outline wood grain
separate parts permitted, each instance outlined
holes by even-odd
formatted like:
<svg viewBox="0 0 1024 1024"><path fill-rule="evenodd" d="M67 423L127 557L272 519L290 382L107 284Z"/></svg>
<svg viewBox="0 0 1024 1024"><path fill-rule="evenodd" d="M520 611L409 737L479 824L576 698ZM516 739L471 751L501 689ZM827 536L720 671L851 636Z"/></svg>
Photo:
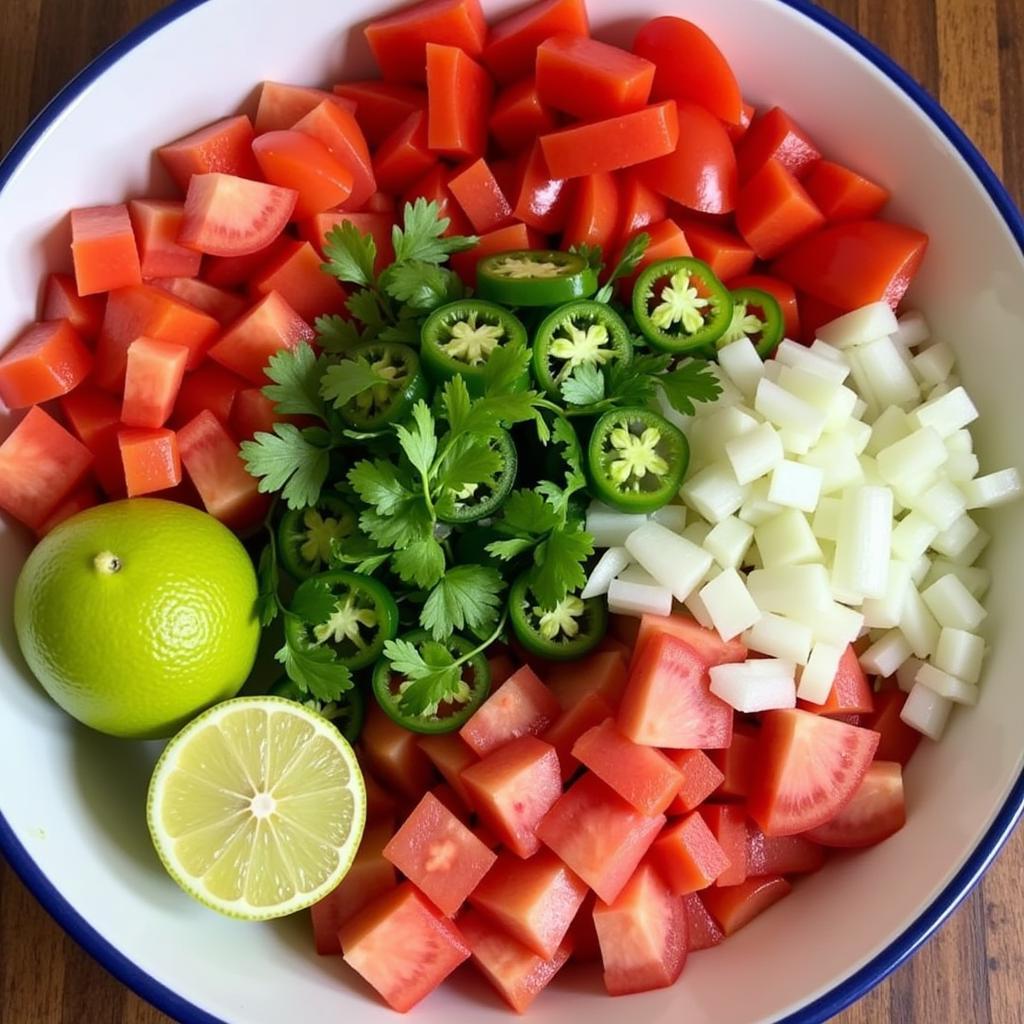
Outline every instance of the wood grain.
<svg viewBox="0 0 1024 1024"><path fill-rule="evenodd" d="M879 44L941 100L1001 173L1018 203L1024 198L1024 0L822 0L824 5ZM981 886L941 931L908 964L835 1021L840 1024L1018 1024L1024 1021L1024 920L1019 879L1024 872L1024 833L1017 833ZM167 1019L120 985L65 935L35 902L5 863L0 862L0 1024L167 1024ZM163 4L155 0L1 0L4 29L0 36L0 154L6 150L34 113L75 72L104 47Z"/></svg>

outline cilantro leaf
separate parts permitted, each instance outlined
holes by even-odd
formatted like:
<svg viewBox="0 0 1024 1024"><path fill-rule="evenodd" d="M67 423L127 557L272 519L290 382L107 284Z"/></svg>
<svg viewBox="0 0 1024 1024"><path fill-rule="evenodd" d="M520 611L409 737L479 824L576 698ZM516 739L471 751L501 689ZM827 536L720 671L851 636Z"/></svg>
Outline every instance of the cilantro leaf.
<svg viewBox="0 0 1024 1024"><path fill-rule="evenodd" d="M644 406L654 398L658 381L671 362L671 357L667 355L648 355L637 355L628 363L614 361L608 366L606 378L608 399L619 405L632 406Z"/></svg>
<svg viewBox="0 0 1024 1024"><path fill-rule="evenodd" d="M272 383L262 389L265 396L275 403L276 411L281 414L311 415L326 420L326 410L319 391L320 378L326 365L326 359L317 355L308 343L302 342L294 350L282 349L271 356L265 371Z"/></svg>
<svg viewBox="0 0 1024 1024"><path fill-rule="evenodd" d="M361 499L383 516L394 516L404 506L419 496L411 482L394 464L381 460L363 460L351 468L347 476L348 481Z"/></svg>
<svg viewBox="0 0 1024 1024"><path fill-rule="evenodd" d="M407 499L389 516L372 509L365 509L360 516L360 527L366 533L383 549L401 550L432 535L434 520L424 498L420 497Z"/></svg>
<svg viewBox="0 0 1024 1024"><path fill-rule="evenodd" d="M382 277L382 284L388 295L400 302L405 303L413 310L424 313L429 312L441 305L462 298L464 291L460 279L452 271L421 260L409 260L393 265Z"/></svg>
<svg viewBox="0 0 1024 1024"><path fill-rule="evenodd" d="M662 374L657 380L673 408L685 415L694 415L694 402L710 402L716 400L721 393L721 386L706 361L694 359L680 365L669 373Z"/></svg>
<svg viewBox="0 0 1024 1024"><path fill-rule="evenodd" d="M365 324L368 330L364 332L364 336L375 335L385 326L385 319L381 307L380 300L374 292L365 289L351 293L346 302L346 307L353 317Z"/></svg>
<svg viewBox="0 0 1024 1024"><path fill-rule="evenodd" d="M384 646L384 655L390 662L393 673L405 677L399 697L399 707L402 712L412 717L435 714L441 703L454 700L463 702L469 698L469 691L451 654L440 644L428 643L422 645L422 652L408 640L389 640Z"/></svg>
<svg viewBox="0 0 1024 1024"><path fill-rule="evenodd" d="M364 356L353 359L346 359L336 364L328 366L323 373L320 385L320 393L323 398L333 402L335 408L341 408L358 395L378 385L388 383L388 379L378 372Z"/></svg>
<svg viewBox="0 0 1024 1024"><path fill-rule="evenodd" d="M420 623L438 640L446 639L455 631L466 629L475 632L493 625L498 619L502 602L503 580L495 569L479 565L460 565L448 570L431 592L421 612Z"/></svg>
<svg viewBox="0 0 1024 1024"><path fill-rule="evenodd" d="M561 385L561 394L567 404L582 406L592 405L604 399L605 395L605 377L601 370L595 363L585 363L577 368Z"/></svg>
<svg viewBox="0 0 1024 1024"><path fill-rule="evenodd" d="M412 411L413 425L412 429L400 424L395 428L402 448L411 464L425 477L430 473L434 458L437 452L437 440L435 432L435 421L428 405L422 399L417 402Z"/></svg>
<svg viewBox="0 0 1024 1024"><path fill-rule="evenodd" d="M545 541L537 547L534 553L535 566L531 573L531 589L544 609L551 609L569 593L580 590L586 585L586 574L583 563L594 552L593 537L581 529L562 528L553 530Z"/></svg>
<svg viewBox="0 0 1024 1024"><path fill-rule="evenodd" d="M287 642L275 655L275 660L284 665L287 676L304 692L325 703L339 699L341 695L352 688L353 682L350 670L339 662L328 646L296 645Z"/></svg>
<svg viewBox="0 0 1024 1024"><path fill-rule="evenodd" d="M464 431L472 409L472 405L463 374L457 374L446 382L443 388L442 394L446 416L451 432L457 434Z"/></svg>
<svg viewBox="0 0 1024 1024"><path fill-rule="evenodd" d="M457 492L469 485L479 484L493 479L501 472L503 464L502 455L490 445L489 438L468 434L456 439L441 459L436 469L437 488L444 492Z"/></svg>
<svg viewBox="0 0 1024 1024"><path fill-rule="evenodd" d="M444 552L437 540L431 535L415 541L403 549L396 552L392 560L392 567L404 582L413 584L422 589L433 587L445 575L445 557Z"/></svg>
<svg viewBox="0 0 1024 1024"><path fill-rule="evenodd" d="M531 350L522 341L495 347L483 368L484 392L486 396L491 397L508 394L518 387L528 371L532 358Z"/></svg>
<svg viewBox="0 0 1024 1024"><path fill-rule="evenodd" d="M350 319L335 314L318 317L314 323L318 344L324 352L332 354L342 354L368 340Z"/></svg>
<svg viewBox="0 0 1024 1024"><path fill-rule="evenodd" d="M315 626L327 622L336 610L337 602L329 587L321 580L314 577L308 585L298 589L288 611L308 625Z"/></svg>
<svg viewBox="0 0 1024 1024"><path fill-rule="evenodd" d="M269 626L276 618L279 612L278 594L279 584L279 575L274 542L264 546L259 558L257 571L258 585L257 612L261 626Z"/></svg>
<svg viewBox="0 0 1024 1024"><path fill-rule="evenodd" d="M300 509L315 505L318 500L329 470L329 449L309 440L310 435L317 436L323 432L300 431L293 423L276 423L272 433L257 432L253 440L243 442L239 449L249 474L259 479L259 491L265 493L280 491L289 508Z"/></svg>
<svg viewBox="0 0 1024 1024"><path fill-rule="evenodd" d="M485 550L491 555L504 561L510 561L533 548L537 542L536 538L514 538L506 540L495 541L488 544Z"/></svg>
<svg viewBox="0 0 1024 1024"><path fill-rule="evenodd" d="M617 264L604 285L595 295L595 301L606 303L610 301L614 293L614 283L621 278L628 277L636 271L650 243L650 237L647 233L641 232L633 237L626 245Z"/></svg>
<svg viewBox="0 0 1024 1024"><path fill-rule="evenodd" d="M385 325L379 332L378 337L381 342L406 344L417 348L420 343L420 327L417 320L401 320L396 324Z"/></svg>
<svg viewBox="0 0 1024 1024"><path fill-rule="evenodd" d="M449 254L466 250L476 246L478 239L474 236L453 236L443 237L450 224L449 218L440 217L439 205L420 196L412 203L406 203L403 213L403 226L394 226L392 236L396 264L411 260L419 260L427 263L440 264L446 261Z"/></svg>
<svg viewBox="0 0 1024 1024"><path fill-rule="evenodd" d="M377 254L376 244L371 234L362 235L351 221L345 221L331 229L325 238L324 249L326 260L322 268L340 281L366 287L372 285L375 280L374 266Z"/></svg>
<svg viewBox="0 0 1024 1024"><path fill-rule="evenodd" d="M578 255L587 261L589 267L599 273L604 266L603 251L601 245L591 245L587 243L580 243L570 246L569 252Z"/></svg>
<svg viewBox="0 0 1024 1024"><path fill-rule="evenodd" d="M541 536L559 525L559 520L555 511L537 491L517 490L510 495L502 511L502 518L494 525L500 532L514 536L533 538Z"/></svg>

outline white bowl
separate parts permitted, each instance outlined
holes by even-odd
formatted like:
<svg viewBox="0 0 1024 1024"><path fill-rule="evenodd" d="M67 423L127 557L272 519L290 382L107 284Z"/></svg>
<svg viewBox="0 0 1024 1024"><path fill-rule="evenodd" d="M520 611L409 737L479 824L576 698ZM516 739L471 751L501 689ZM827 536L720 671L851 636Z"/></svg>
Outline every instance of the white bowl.
<svg viewBox="0 0 1024 1024"><path fill-rule="evenodd" d="M10 615L13 581L28 544L19 530L0 532L0 557L7 570L0 592L0 845L16 870L58 921L119 978L168 1013L185 1022L259 1024L393 1021L394 1017L339 961L314 956L306 915L275 925L249 925L221 918L190 901L163 873L145 831L144 792L157 747L113 741L74 726L32 683L17 652ZM579 1017L597 1024L619 1020L624 1011L642 1020L716 1024L825 1020L877 982L932 932L979 877L1016 821L1024 801L1024 718L1019 680L1024 640L1015 609L1024 568L1024 537L1019 510L991 516L993 582L988 629L993 644L979 707L958 712L942 744L924 743L907 771L909 823L894 839L799 882L792 896L719 949L694 956L676 987L618 1002L604 996L597 970L566 971L530 1012L537 1023ZM680 9L707 29L731 59L750 101L784 105L826 150L891 187L896 197L889 214L930 232L933 244L911 298L962 355L962 376L983 411L978 437L985 466L1024 465L1020 409L1024 372L1019 346L1024 314L1024 222L986 163L946 115L903 71L850 30L803 0L686 0L589 0L595 26L604 36L627 40L643 18ZM152 148L241 106L262 78L320 84L373 71L358 26L381 8L371 0L179 0L104 55L56 97L0 166L0 338L12 337L32 317L43 271L67 263L67 209L144 193L152 186ZM419 1021L471 1024L507 1019L507 1010L468 970L414 1012ZM489 15L515 7L515 0L490 0Z"/></svg>

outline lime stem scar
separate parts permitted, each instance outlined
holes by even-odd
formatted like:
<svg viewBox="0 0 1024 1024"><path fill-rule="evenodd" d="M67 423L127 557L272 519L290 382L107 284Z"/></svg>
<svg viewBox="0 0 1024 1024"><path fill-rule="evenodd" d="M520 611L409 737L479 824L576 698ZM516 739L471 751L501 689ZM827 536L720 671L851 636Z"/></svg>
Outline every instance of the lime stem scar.
<svg viewBox="0 0 1024 1024"><path fill-rule="evenodd" d="M112 575L118 573L123 565L120 558L110 551L103 551L95 556L94 561L94 566L98 572L108 575Z"/></svg>

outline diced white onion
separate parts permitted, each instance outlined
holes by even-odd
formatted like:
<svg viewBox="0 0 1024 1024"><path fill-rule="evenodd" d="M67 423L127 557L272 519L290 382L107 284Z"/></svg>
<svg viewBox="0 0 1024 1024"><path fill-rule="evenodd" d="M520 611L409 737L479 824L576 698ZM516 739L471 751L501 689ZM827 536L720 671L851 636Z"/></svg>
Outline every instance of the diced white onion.
<svg viewBox="0 0 1024 1024"><path fill-rule="evenodd" d="M914 563L932 545L939 533L938 527L920 512L911 511L893 528L891 539L891 548L894 556L909 563Z"/></svg>
<svg viewBox="0 0 1024 1024"><path fill-rule="evenodd" d="M850 437L842 433L824 435L815 447L800 459L802 464L818 468L822 474L822 482L821 493L827 496L864 483L864 473L855 444Z"/></svg>
<svg viewBox="0 0 1024 1024"><path fill-rule="evenodd" d="M611 508L601 502L593 501L588 509L586 519L586 530L592 535L594 544L597 548L622 546L629 535L648 520L645 515L627 514Z"/></svg>
<svg viewBox="0 0 1024 1024"><path fill-rule="evenodd" d="M764 375L764 363L749 338L744 337L719 349L717 355L718 363L724 372L743 395L746 401L753 401L758 382Z"/></svg>
<svg viewBox="0 0 1024 1024"><path fill-rule="evenodd" d="M948 529L966 511L967 503L964 492L949 480L940 480L909 501L909 507L924 514L940 531Z"/></svg>
<svg viewBox="0 0 1024 1024"><path fill-rule="evenodd" d="M917 683L911 690L899 716L905 723L933 740L939 740L943 734L953 703L925 685Z"/></svg>
<svg viewBox="0 0 1024 1024"><path fill-rule="evenodd" d="M819 501L812 520L812 530L819 539L835 541L838 535L839 521L841 502L839 498L822 497Z"/></svg>
<svg viewBox="0 0 1024 1024"><path fill-rule="evenodd" d="M821 496L823 473L820 468L784 459L773 469L769 485L768 500L783 507L798 509L804 512L813 513L818 506Z"/></svg>
<svg viewBox="0 0 1024 1024"><path fill-rule="evenodd" d="M848 368L848 362L843 352L835 347L819 339L815 339L807 351L819 356L831 362L837 363ZM804 345L798 347L804 350Z"/></svg>
<svg viewBox="0 0 1024 1024"><path fill-rule="evenodd" d="M749 484L772 471L784 458L784 450L778 433L769 423L763 423L753 430L728 441L725 446L725 452L733 471L736 480L741 485Z"/></svg>
<svg viewBox="0 0 1024 1024"><path fill-rule="evenodd" d="M922 555L915 561L910 570L910 579L919 590L923 589L924 581L929 575L931 568L931 558L927 555Z"/></svg>
<svg viewBox="0 0 1024 1024"><path fill-rule="evenodd" d="M931 340L929 326L923 314L917 311L908 311L898 318L898 329L892 335L894 342L906 348L915 348Z"/></svg>
<svg viewBox="0 0 1024 1024"><path fill-rule="evenodd" d="M824 428L826 416L822 411L787 391L775 383L763 378L758 384L755 400L755 410L766 419L779 429L790 429L816 438L820 436Z"/></svg>
<svg viewBox="0 0 1024 1024"><path fill-rule="evenodd" d="M944 440L948 450L952 453L956 452L965 453L974 453L974 441L971 432L968 428L962 428L947 436Z"/></svg>
<svg viewBox="0 0 1024 1024"><path fill-rule="evenodd" d="M747 580L748 589L761 610L793 617L812 626L815 618L827 614L833 605L826 568L822 565L809 565L796 565L758 569L751 572Z"/></svg>
<svg viewBox="0 0 1024 1024"><path fill-rule="evenodd" d="M800 369L832 381L838 384L843 384L850 374L849 364L841 352L823 343L814 345L810 349L790 340L784 340L777 348L774 359L776 366L787 366Z"/></svg>
<svg viewBox="0 0 1024 1024"><path fill-rule="evenodd" d="M719 522L740 509L746 496L743 488L739 483L729 465L723 462L715 462L701 470L684 483L680 491L680 495L686 504L712 524Z"/></svg>
<svg viewBox="0 0 1024 1024"><path fill-rule="evenodd" d="M945 627L941 631L936 651L932 660L936 667L971 684L977 684L980 678L985 649L984 639L973 633L955 628Z"/></svg>
<svg viewBox="0 0 1024 1024"><path fill-rule="evenodd" d="M826 702L831 692L841 659L845 651L845 646L818 642L812 647L809 658L801 673L797 693L799 699L820 705Z"/></svg>
<svg viewBox="0 0 1024 1024"><path fill-rule="evenodd" d="M917 382L898 348L889 337L884 337L858 348L857 356L864 371L871 383L871 387L877 401L883 408L891 405L906 406L919 401L919 391Z"/></svg>
<svg viewBox="0 0 1024 1024"><path fill-rule="evenodd" d="M611 613L638 617L647 614L665 616L671 614L673 601L672 592L663 586L628 582L617 579L611 582L608 592L608 608Z"/></svg>
<svg viewBox="0 0 1024 1024"><path fill-rule="evenodd" d="M702 545L706 551L710 552L720 566L724 569L740 567L753 539L754 533L753 527L734 516L729 516L722 520L707 534Z"/></svg>
<svg viewBox="0 0 1024 1024"><path fill-rule="evenodd" d="M922 427L930 427L944 438L967 426L978 418L978 412L969 396L962 386L957 387L919 407L912 414L912 419Z"/></svg>
<svg viewBox="0 0 1024 1024"><path fill-rule="evenodd" d="M913 357L911 361L911 370L923 384L933 386L947 380L953 369L955 362L955 358L952 348L945 343L936 343Z"/></svg>
<svg viewBox="0 0 1024 1024"><path fill-rule="evenodd" d="M696 544L656 523L648 522L632 533L626 540L625 546L634 559L679 601L684 601L697 587L713 563L712 556Z"/></svg>
<svg viewBox="0 0 1024 1024"><path fill-rule="evenodd" d="M607 594L611 581L617 577L632 561L632 557L625 547L611 547L606 549L592 570L585 587L580 596L584 600Z"/></svg>
<svg viewBox="0 0 1024 1024"><path fill-rule="evenodd" d="M949 480L959 485L968 482L977 476L980 470L980 465L978 457L974 453L968 452L951 451L944 467L944 471Z"/></svg>
<svg viewBox="0 0 1024 1024"><path fill-rule="evenodd" d="M864 598L881 598L885 595L888 578L891 545L893 504L892 493L888 488L866 486L846 491L842 497L834 566L832 572L833 583L842 590Z"/></svg>
<svg viewBox="0 0 1024 1024"><path fill-rule="evenodd" d="M737 513L737 517L751 526L755 527L779 514L783 511L783 507L768 500L769 481L762 478L749 486L746 498Z"/></svg>
<svg viewBox="0 0 1024 1024"><path fill-rule="evenodd" d="M891 485L895 485L907 479L938 470L945 462L949 454L939 433L929 426L924 426L908 436L879 451L876 457L879 472L884 480Z"/></svg>
<svg viewBox="0 0 1024 1024"><path fill-rule="evenodd" d="M978 687L926 663L921 666L916 677L916 682L927 687L940 696L954 703L974 706L978 701Z"/></svg>
<svg viewBox="0 0 1024 1024"><path fill-rule="evenodd" d="M962 565L943 558L934 559L927 575L920 585L922 589L951 573L957 576L973 596L980 601L988 590L991 584L991 571L982 567L978 567Z"/></svg>
<svg viewBox="0 0 1024 1024"><path fill-rule="evenodd" d="M906 638L915 656L922 659L930 657L936 649L940 632L940 627L915 586L911 583L907 588L899 628Z"/></svg>
<svg viewBox="0 0 1024 1024"><path fill-rule="evenodd" d="M724 640L730 640L756 624L762 614L750 595L743 578L735 568L724 570L699 591L699 596L715 628Z"/></svg>
<svg viewBox="0 0 1024 1024"><path fill-rule="evenodd" d="M930 545L935 551L956 561L979 535L980 529L971 516L965 513L956 519L952 525L945 530L940 532L932 541Z"/></svg>
<svg viewBox="0 0 1024 1024"><path fill-rule="evenodd" d="M911 655L911 648L905 637L899 629L891 629L864 651L858 660L866 672L886 678L895 674L900 667Z"/></svg>
<svg viewBox="0 0 1024 1024"><path fill-rule="evenodd" d="M975 631L987 614L985 609L971 594L957 576L950 574L940 579L922 592L921 597L940 626L969 631Z"/></svg>
<svg viewBox="0 0 1024 1024"><path fill-rule="evenodd" d="M898 688L905 693L910 693L916 684L916 676L918 671L925 662L915 657L909 657L897 671L896 676Z"/></svg>
<svg viewBox="0 0 1024 1024"><path fill-rule="evenodd" d="M710 669L711 692L741 713L756 713L770 710L792 708L796 706L795 665L767 658L742 663L717 666Z"/></svg>
<svg viewBox="0 0 1024 1024"><path fill-rule="evenodd" d="M682 534L687 525L687 511L684 505L672 504L656 510L650 517L651 521L656 522L677 533Z"/></svg>
<svg viewBox="0 0 1024 1024"><path fill-rule="evenodd" d="M824 556L805 515L796 509L785 509L778 515L757 526L754 531L754 540L761 555L763 566L767 568L813 562L824 562Z"/></svg>
<svg viewBox="0 0 1024 1024"><path fill-rule="evenodd" d="M853 642L858 638L864 625L864 619L862 614L832 600L829 605L810 618L794 613L793 617L805 622L813 630L815 642L822 642L844 646Z"/></svg>
<svg viewBox="0 0 1024 1024"><path fill-rule="evenodd" d="M971 509L997 507L1019 498L1024 490L1020 475L1016 468L1010 468L979 477L962 485L967 507Z"/></svg>
<svg viewBox="0 0 1024 1024"><path fill-rule="evenodd" d="M865 599L861 607L865 623L868 627L878 629L891 629L899 625L903 611L907 588L911 581L911 566L902 560L892 559L889 563L888 578L885 593L882 597Z"/></svg>
<svg viewBox="0 0 1024 1024"><path fill-rule="evenodd" d="M789 618L772 613L764 613L745 633L743 639L748 648L771 657L801 665L806 665L810 655L813 638L812 630L808 626Z"/></svg>
<svg viewBox="0 0 1024 1024"><path fill-rule="evenodd" d="M727 441L757 427L759 420L736 404L718 411L712 415L696 420L689 435L692 467L701 467L723 459Z"/></svg>
<svg viewBox="0 0 1024 1024"><path fill-rule="evenodd" d="M888 303L879 301L845 314L818 328L816 332L817 338L841 350L856 346L865 345L880 338L890 336L899 330L899 322Z"/></svg>

